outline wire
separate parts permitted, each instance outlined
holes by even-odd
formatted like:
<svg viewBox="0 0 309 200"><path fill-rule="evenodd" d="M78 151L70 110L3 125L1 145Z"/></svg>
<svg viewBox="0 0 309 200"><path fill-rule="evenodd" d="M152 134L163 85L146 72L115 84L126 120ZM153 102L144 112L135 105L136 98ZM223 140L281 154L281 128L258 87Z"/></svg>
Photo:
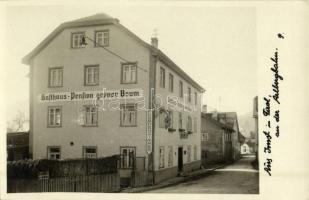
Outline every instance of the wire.
<svg viewBox="0 0 309 200"><path fill-rule="evenodd" d="M96 41L92 39L87 36L84 37L88 39L91 41L97 46L101 47L107 51L108 52L112 54L117 57L126 62L131 62L126 59L122 57L116 53L110 50L96 42L94 42ZM137 65L136 64L137 68L138 68L145 72L147 72L149 71L145 69Z"/></svg>

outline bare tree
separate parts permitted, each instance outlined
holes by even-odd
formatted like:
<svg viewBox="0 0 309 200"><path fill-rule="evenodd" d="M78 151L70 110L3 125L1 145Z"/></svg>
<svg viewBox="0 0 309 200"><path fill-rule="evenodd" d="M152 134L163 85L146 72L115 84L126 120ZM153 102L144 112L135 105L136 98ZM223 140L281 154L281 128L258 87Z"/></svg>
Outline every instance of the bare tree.
<svg viewBox="0 0 309 200"><path fill-rule="evenodd" d="M14 119L8 122L7 123L7 132L15 132L24 131L24 127L25 123L29 122L28 121L28 120L25 115L25 113L19 110Z"/></svg>

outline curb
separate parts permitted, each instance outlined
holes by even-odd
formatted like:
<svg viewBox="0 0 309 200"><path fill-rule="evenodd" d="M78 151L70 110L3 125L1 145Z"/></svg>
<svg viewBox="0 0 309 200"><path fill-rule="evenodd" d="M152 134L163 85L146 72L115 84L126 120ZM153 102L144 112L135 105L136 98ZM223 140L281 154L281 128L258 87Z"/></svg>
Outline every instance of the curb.
<svg viewBox="0 0 309 200"><path fill-rule="evenodd" d="M216 170L225 166L227 165L221 165L216 167L215 167L211 169L205 169L205 171L198 173L190 175L185 176L180 178L179 180L175 180L174 182L170 182L165 184L164 183L160 185L161 184L146 187L144 188L137 188L127 189L129 190L123 189L125 190L120 191L120 193L140 193L152 190L163 188L179 184L187 181L191 179L193 179L199 177L203 177L210 174L212 172Z"/></svg>

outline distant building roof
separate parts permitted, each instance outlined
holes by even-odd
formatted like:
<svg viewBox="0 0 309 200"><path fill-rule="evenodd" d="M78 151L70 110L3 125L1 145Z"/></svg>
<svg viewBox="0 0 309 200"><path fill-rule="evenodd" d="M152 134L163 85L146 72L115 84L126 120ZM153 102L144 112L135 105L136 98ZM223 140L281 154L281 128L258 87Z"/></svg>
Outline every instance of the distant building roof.
<svg viewBox="0 0 309 200"><path fill-rule="evenodd" d="M188 75L179 67L166 55L163 52L142 40L132 32L125 27L119 23L119 20L108 15L103 13L99 13L94 15L66 22L61 24L44 39L41 43L22 59L22 63L29 65L31 59L35 56L51 41L61 32L65 29L68 28L88 26L93 26L113 24L131 36L136 40L149 49L157 54L159 59L160 59L164 62L180 76L186 80L194 87L201 92L205 92L205 89L195 81Z"/></svg>
<svg viewBox="0 0 309 200"><path fill-rule="evenodd" d="M207 112L206 114L204 113L201 114L202 118L203 118L216 125L222 128L226 129L230 131L234 131L233 128L234 127L231 127L212 118L210 114L209 116Z"/></svg>

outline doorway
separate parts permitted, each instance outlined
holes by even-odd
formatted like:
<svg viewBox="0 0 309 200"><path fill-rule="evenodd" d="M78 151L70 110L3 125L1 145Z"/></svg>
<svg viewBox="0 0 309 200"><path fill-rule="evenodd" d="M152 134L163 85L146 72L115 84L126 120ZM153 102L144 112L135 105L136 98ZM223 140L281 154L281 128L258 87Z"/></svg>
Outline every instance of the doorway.
<svg viewBox="0 0 309 200"><path fill-rule="evenodd" d="M178 147L178 173L181 173L183 170L183 147Z"/></svg>

